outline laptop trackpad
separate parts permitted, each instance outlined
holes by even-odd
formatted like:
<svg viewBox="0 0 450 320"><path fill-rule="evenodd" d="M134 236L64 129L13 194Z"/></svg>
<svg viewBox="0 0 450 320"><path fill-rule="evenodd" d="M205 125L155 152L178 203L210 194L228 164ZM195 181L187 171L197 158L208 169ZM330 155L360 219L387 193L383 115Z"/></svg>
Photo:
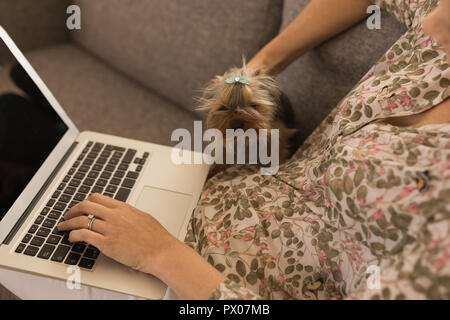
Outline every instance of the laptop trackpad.
<svg viewBox="0 0 450 320"><path fill-rule="evenodd" d="M184 194L148 186L146 186L142 191L135 206L137 208L145 212L150 214L161 223L163 227L167 229L173 236L178 237L181 227L185 219L187 211L192 201L192 195Z"/></svg>

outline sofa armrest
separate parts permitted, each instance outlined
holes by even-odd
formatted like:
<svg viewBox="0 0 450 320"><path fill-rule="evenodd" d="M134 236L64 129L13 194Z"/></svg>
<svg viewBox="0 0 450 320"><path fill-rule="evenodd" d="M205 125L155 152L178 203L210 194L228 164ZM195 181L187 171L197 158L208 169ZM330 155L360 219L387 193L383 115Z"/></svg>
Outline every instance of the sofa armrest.
<svg viewBox="0 0 450 320"><path fill-rule="evenodd" d="M16 43L21 50L27 50L69 40L68 39L68 30L66 27L66 10L71 1L67 0L0 0L0 25L6 30Z"/></svg>

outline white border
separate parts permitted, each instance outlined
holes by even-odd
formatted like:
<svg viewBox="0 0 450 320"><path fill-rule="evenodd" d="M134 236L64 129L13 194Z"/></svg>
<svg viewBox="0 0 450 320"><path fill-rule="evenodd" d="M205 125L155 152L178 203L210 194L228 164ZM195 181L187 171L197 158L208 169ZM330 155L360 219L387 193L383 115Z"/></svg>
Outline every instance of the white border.
<svg viewBox="0 0 450 320"><path fill-rule="evenodd" d="M34 198L67 151L79 135L79 131L67 115L48 88L4 29L0 25L0 38L6 45L14 56L38 87L50 104L68 127L68 131L66 133L47 158L31 180L6 214L0 223L0 245Z"/></svg>

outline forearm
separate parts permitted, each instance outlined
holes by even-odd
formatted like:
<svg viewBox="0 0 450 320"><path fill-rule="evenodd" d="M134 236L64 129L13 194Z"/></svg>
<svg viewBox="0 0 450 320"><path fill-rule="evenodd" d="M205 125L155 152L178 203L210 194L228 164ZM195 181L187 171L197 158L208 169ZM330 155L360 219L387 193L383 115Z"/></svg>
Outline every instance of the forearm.
<svg viewBox="0 0 450 320"><path fill-rule="evenodd" d="M172 242L170 248L165 250L160 256L158 263L156 276L166 283L170 288L174 290L180 299L207 299L213 291L222 282L226 279L224 275L217 270L212 266L196 252L183 243L177 240Z"/></svg>
<svg viewBox="0 0 450 320"><path fill-rule="evenodd" d="M263 66L268 69L269 73L275 76L283 70L295 60L307 51L318 45L324 41L345 30L365 18L367 8L370 4L370 0L312 0L308 5L287 28L262 49L248 64L249 67L258 67Z"/></svg>

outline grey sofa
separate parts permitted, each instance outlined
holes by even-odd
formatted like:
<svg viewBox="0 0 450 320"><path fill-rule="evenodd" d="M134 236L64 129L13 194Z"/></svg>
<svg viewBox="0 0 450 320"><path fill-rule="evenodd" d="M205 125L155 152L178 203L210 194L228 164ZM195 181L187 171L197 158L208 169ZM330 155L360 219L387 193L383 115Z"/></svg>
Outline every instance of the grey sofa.
<svg viewBox="0 0 450 320"><path fill-rule="evenodd" d="M91 130L164 144L172 144L170 137L173 130L180 127L191 128L194 120L203 117L195 111L194 96L199 95L201 87L216 74L221 74L230 67L240 65L242 56L250 58L285 27L305 7L309 0L71 0L0 0L0 23L14 39L80 130ZM363 22L311 51L292 65L278 77L279 84L292 100L299 122L303 138L307 137L326 115L405 30L393 17L383 14L381 30L368 30ZM72 3L81 7L81 30L69 31L66 27L66 9Z"/></svg>

